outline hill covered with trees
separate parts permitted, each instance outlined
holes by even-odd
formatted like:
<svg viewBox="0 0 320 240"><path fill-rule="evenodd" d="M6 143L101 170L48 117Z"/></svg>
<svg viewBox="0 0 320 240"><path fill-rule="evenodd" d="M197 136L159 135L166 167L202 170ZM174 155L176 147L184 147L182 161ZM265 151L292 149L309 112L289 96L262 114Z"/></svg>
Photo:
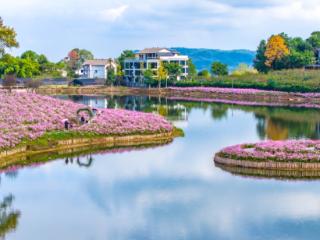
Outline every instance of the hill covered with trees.
<svg viewBox="0 0 320 240"><path fill-rule="evenodd" d="M252 65L255 57L256 53L255 51L245 50L222 50L214 49L192 48L173 48L182 54L187 55L191 58L197 69L199 71L206 69L211 69L212 62L220 62L224 64L228 65L229 69L232 70L236 68L240 63L244 63L248 65Z"/></svg>

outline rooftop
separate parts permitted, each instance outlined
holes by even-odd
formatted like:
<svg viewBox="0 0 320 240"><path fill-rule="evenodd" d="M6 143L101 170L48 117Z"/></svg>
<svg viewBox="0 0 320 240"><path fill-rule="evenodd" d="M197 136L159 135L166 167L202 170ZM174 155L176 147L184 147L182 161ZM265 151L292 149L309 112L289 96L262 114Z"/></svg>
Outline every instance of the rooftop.
<svg viewBox="0 0 320 240"><path fill-rule="evenodd" d="M99 59L87 60L82 64L85 65L108 65L111 63L109 62L114 62L114 60L110 58L108 59Z"/></svg>
<svg viewBox="0 0 320 240"><path fill-rule="evenodd" d="M167 48L154 47L152 48L146 48L140 51L139 50L139 54L146 54L153 53L166 52L179 53L175 50L174 50Z"/></svg>

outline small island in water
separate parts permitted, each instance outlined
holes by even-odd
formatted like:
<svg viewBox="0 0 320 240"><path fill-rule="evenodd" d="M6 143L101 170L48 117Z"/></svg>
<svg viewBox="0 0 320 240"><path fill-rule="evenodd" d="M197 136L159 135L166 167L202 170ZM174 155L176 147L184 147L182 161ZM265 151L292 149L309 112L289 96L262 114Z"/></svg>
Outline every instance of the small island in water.
<svg viewBox="0 0 320 240"><path fill-rule="evenodd" d="M142 145L166 143L172 141L174 137L183 135L181 130L177 129L169 122L162 117L151 113L145 113L114 109L91 109L84 105L27 92L12 92L0 90L0 159L13 158L23 155L31 155L49 152L53 150L73 149L77 147L104 145L110 147L137 146Z"/></svg>
<svg viewBox="0 0 320 240"><path fill-rule="evenodd" d="M223 149L215 155L214 160L216 165L224 170L235 174L260 177L283 178L299 178L303 179L310 178L320 178L320 140L290 140L288 141L266 141L254 144L242 144L228 147Z"/></svg>

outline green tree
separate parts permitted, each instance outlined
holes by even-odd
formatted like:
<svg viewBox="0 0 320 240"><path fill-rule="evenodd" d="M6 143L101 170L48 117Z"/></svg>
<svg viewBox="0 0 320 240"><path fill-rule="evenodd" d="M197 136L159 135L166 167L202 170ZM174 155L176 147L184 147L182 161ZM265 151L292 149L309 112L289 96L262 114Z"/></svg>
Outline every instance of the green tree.
<svg viewBox="0 0 320 240"><path fill-rule="evenodd" d="M112 85L114 85L116 78L115 72L114 69L110 68L106 71L108 71L107 78L107 84Z"/></svg>
<svg viewBox="0 0 320 240"><path fill-rule="evenodd" d="M8 54L4 54L2 58L0 60L0 77L3 77L8 74L18 74L18 73L20 70L19 59L12 56Z"/></svg>
<svg viewBox="0 0 320 240"><path fill-rule="evenodd" d="M165 68L169 78L173 80L177 80L177 79L182 73L182 66L178 63L168 63L168 62L163 64L164 68Z"/></svg>
<svg viewBox="0 0 320 240"><path fill-rule="evenodd" d="M80 63L83 64L86 60L90 60L94 59L94 56L92 52L88 50L84 49L79 49L79 52L78 52L80 59Z"/></svg>
<svg viewBox="0 0 320 240"><path fill-rule="evenodd" d="M200 71L198 74L198 76L203 78L207 80L209 80L211 76L209 71L205 69L205 70Z"/></svg>
<svg viewBox="0 0 320 240"><path fill-rule="evenodd" d="M320 48L320 31L315 31L317 32L313 32L310 37L306 40L312 47L314 50L318 48Z"/></svg>
<svg viewBox="0 0 320 240"><path fill-rule="evenodd" d="M14 28L9 27L4 25L2 18L0 16L0 57L5 53L5 49L8 48L19 47L19 44L16 38L17 35L14 29Z"/></svg>
<svg viewBox="0 0 320 240"><path fill-rule="evenodd" d="M213 62L211 67L211 71L213 74L214 75L219 76L223 76L228 75L228 67L227 65L220 62Z"/></svg>
<svg viewBox="0 0 320 240"><path fill-rule="evenodd" d="M28 50L21 54L21 58L24 59L28 59L33 61L38 62L39 55L35 52L31 50Z"/></svg>
<svg viewBox="0 0 320 240"><path fill-rule="evenodd" d="M257 51L256 56L254 62L254 68L258 70L260 72L265 73L269 71L270 69L270 67L269 67L265 64L267 59L265 55L266 47L266 41L264 40L262 40L259 45Z"/></svg>
<svg viewBox="0 0 320 240"><path fill-rule="evenodd" d="M309 42L304 40L300 37L296 37L296 38L289 39L288 44L290 50L293 51L302 52L309 51L313 51L313 47L312 46Z"/></svg>
<svg viewBox="0 0 320 240"><path fill-rule="evenodd" d="M118 64L120 65L123 70L124 68L124 60L127 58L131 58L135 57L135 53L131 50L124 50L118 58L117 61L118 59Z"/></svg>
<svg viewBox="0 0 320 240"><path fill-rule="evenodd" d="M24 67L30 70L25 70L28 72L17 74L27 78L37 75L46 75L54 77L60 77L61 75L61 71L65 68L66 64L62 61L58 63L54 63L49 61L47 57L43 54L38 54L31 50L30 50L23 52L20 58L21 65L27 65ZM29 74L32 73L32 76Z"/></svg>
<svg viewBox="0 0 320 240"><path fill-rule="evenodd" d="M148 69L144 71L143 75L144 79L144 83L149 85L150 88L150 85L152 85L154 81L154 75L152 70L150 69Z"/></svg>
<svg viewBox="0 0 320 240"><path fill-rule="evenodd" d="M40 74L40 70L38 62L34 61L33 61L30 59L19 59L19 66L20 66L19 70L17 74L18 77L23 78L32 78L32 77Z"/></svg>
<svg viewBox="0 0 320 240"><path fill-rule="evenodd" d="M197 75L197 71L196 67L193 62L192 59L189 59L188 62L188 72L189 70L188 75L189 79L194 79Z"/></svg>

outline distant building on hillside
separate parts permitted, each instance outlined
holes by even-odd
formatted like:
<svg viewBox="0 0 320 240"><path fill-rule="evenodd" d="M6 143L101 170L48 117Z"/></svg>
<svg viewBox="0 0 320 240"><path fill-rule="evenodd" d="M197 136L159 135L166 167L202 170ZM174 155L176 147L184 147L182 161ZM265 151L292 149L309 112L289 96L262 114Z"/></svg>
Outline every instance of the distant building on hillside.
<svg viewBox="0 0 320 240"><path fill-rule="evenodd" d="M175 63L180 65L182 69L181 75L177 77L177 81L185 79L188 75L188 62L189 58L188 56L180 55L177 51L166 48L147 48L140 51L136 54L134 58L129 58L125 59L124 64L124 77L127 84L132 86L139 85L143 85L144 75L144 70L151 69L156 76L158 69L162 63Z"/></svg>
<svg viewBox="0 0 320 240"><path fill-rule="evenodd" d="M79 74L82 78L93 79L107 79L108 75L109 72L112 71L116 72L117 66L115 60L110 58L111 59L100 59L86 60L83 64L81 69L80 70Z"/></svg>

